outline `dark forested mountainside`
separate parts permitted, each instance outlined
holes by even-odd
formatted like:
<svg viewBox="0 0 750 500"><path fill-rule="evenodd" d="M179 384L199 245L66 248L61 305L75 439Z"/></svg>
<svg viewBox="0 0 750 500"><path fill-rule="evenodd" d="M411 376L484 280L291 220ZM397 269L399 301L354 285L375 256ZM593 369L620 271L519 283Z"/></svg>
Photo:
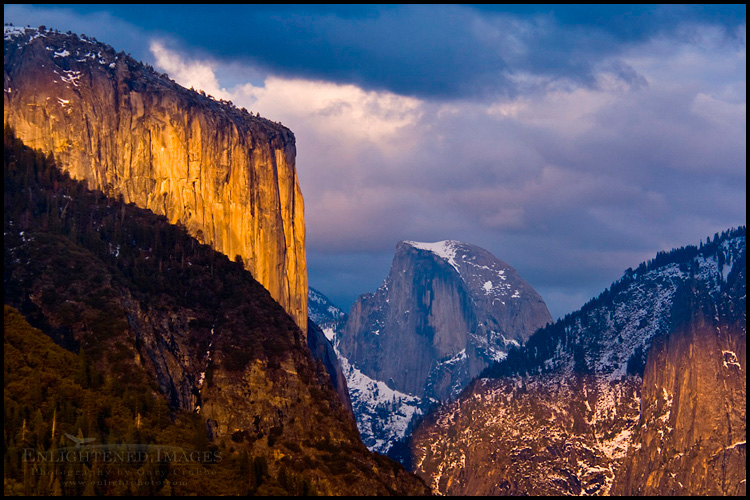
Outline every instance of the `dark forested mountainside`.
<svg viewBox="0 0 750 500"><path fill-rule="evenodd" d="M525 345L510 351L507 358L488 369L454 402L429 415L415 431L411 445L417 472L438 492L445 494L699 494L744 495L746 484L746 228L723 231L700 245L659 253L655 259L632 270L581 309L536 332Z"/></svg>
<svg viewBox="0 0 750 500"><path fill-rule="evenodd" d="M742 226L722 232L696 246L691 245L668 251L659 251L655 258L640 264L635 270L628 268L622 277L580 309L537 331L523 346L510 349L507 358L488 367L480 376L494 378L511 375L542 373L556 370L566 363L581 373L594 372L643 374L648 341L657 333L665 333L673 328L672 299L679 288L689 287L696 281L718 309L717 313L733 323L745 321L744 298L735 291L744 278L746 228ZM619 357L614 345L624 342L628 358ZM607 347L613 348L613 352L606 352Z"/></svg>
<svg viewBox="0 0 750 500"><path fill-rule="evenodd" d="M390 460L367 451L360 440L352 416L341 403L322 364L313 359L301 329L241 265L190 237L183 228L169 224L166 218L91 190L57 170L52 157L25 147L6 126L4 157L4 302L18 310L33 326L72 352L63 351L34 333L35 342L23 343L31 334L6 335L5 422L5 489L9 494L58 492L103 494L296 494L423 494L427 491L421 481ZM68 444L66 433L112 450L129 444L174 447L221 456L219 463L198 463L195 476L184 480L174 463L130 462L123 469L89 459L81 463L62 462L46 469L23 454L25 449L44 454ZM148 468L159 468L159 483L141 487L116 475L123 473L145 474ZM62 482L77 470L96 475L98 482L68 486ZM20 325L24 320L6 309L6 317ZM58 362L73 370L54 369ZM19 388L27 385L33 389L28 394ZM50 359L51 369L38 359Z"/></svg>
<svg viewBox="0 0 750 500"><path fill-rule="evenodd" d="M242 470L251 463L267 473L268 467L262 457L252 458L246 453L228 454L225 449L211 445L207 439L203 419L197 414L185 411L173 412L143 373L129 373L126 378L100 372L91 358L83 349L77 355L60 347L41 331L32 327L16 309L4 305L4 443L5 495L146 495L197 494L209 487L218 494L228 494L244 489L261 492L274 484L274 478L263 474L248 476L238 484L230 484L242 476ZM107 463L101 460L78 460L76 455L63 463L57 458L75 448L76 440L92 441L92 453L97 450L94 446L110 443L112 453L123 447L117 443L137 443L142 450L149 445L166 444L172 447L208 454L208 459L180 465L189 467L190 475L184 475L158 464L134 462ZM130 481L146 474L155 480L147 484ZM113 483L108 486L103 482L108 479ZM45 456L56 459L44 461ZM217 485L209 486L215 478Z"/></svg>

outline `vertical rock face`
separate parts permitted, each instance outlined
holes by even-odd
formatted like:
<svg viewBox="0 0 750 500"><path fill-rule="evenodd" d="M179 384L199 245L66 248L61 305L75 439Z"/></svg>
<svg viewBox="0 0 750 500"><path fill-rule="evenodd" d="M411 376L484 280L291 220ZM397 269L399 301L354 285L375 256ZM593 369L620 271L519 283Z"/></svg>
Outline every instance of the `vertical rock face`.
<svg viewBox="0 0 750 500"><path fill-rule="evenodd" d="M101 43L72 35L6 27L4 47L4 120L27 145L55 155L57 162L74 178L87 181L90 188L121 196L125 201L167 216L170 222L183 224L190 233L230 257L241 256L244 264L305 331L307 327L307 278L305 252L304 206L295 166L295 141L292 132L285 127L177 85L168 78Z"/></svg>
<svg viewBox="0 0 750 500"><path fill-rule="evenodd" d="M706 301L694 290L685 290L681 298L687 310L689 320L676 327L673 333L655 340L649 352L643 379L640 419L624 469L616 488L616 493L624 495L697 494L704 495L746 495L746 336L744 325L728 320Z"/></svg>
<svg viewBox="0 0 750 500"><path fill-rule="evenodd" d="M487 495L491 494L546 495L552 494L745 495L746 485L746 231L743 227L715 235L712 242L659 253L653 260L625 273L624 277L577 311L535 333L522 348L510 351L506 359L484 372L456 401L427 416L413 434L411 445L417 472L440 494Z"/></svg>
<svg viewBox="0 0 750 500"><path fill-rule="evenodd" d="M457 394L467 383L492 361L504 358L508 346L523 342L538 328L552 320L542 298L509 266L481 248L457 241L445 241L436 243L399 242L389 275L376 293L361 296L353 307L341 336L340 349L350 362L368 376L392 384L392 388L413 395L441 400Z"/></svg>

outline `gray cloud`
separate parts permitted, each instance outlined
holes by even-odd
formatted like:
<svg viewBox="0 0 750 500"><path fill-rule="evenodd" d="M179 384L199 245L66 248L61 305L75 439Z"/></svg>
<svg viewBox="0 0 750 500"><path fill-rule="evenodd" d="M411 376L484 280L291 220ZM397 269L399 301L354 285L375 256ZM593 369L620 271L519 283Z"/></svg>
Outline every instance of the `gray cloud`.
<svg viewBox="0 0 750 500"><path fill-rule="evenodd" d="M111 43L116 43L119 30L111 28L126 22L152 34L166 36L182 51L229 61L240 60L279 75L357 84L363 88L429 98L452 98L518 94L528 89L516 79L517 74L532 74L545 81L566 80L574 85L595 86L597 66L637 44L659 35L691 40L696 38L694 26L710 24L729 37L745 22L745 6L516 6L476 7L449 5L347 6L229 5L153 5L77 5L64 8L6 6L6 15L33 11L36 17L69 25L93 24L92 30L108 32ZM623 67L621 73L636 82L640 78Z"/></svg>
<svg viewBox="0 0 750 500"><path fill-rule="evenodd" d="M539 92L532 97L506 100L507 115L487 113L495 104L457 103L455 114L441 114L445 105L425 103L420 122L410 131L420 144L386 167L379 158L351 170L367 170L370 187L419 200L415 208L396 217L370 206L371 217L391 218L393 223L379 228L371 241L369 225L351 234L326 235L325 241L316 240L316 226L310 225L311 248L324 248L336 239L338 251L382 248L388 256L395 242L405 237L427 241L455 238L481 245L512 265L544 295L554 315L562 315L603 290L626 269L654 256L656 251L697 242L730 226L745 224L746 194L745 104L736 90L744 88L743 52L718 42L708 47L650 47L659 54L652 59L648 52L628 54L628 60L640 65L649 85L622 70L631 64L603 65L601 72L616 77L603 88ZM334 292L346 306L356 296ZM725 71L724 78L716 81L714 69ZM405 226L415 232L402 237ZM386 266L380 266L381 278L388 272ZM314 193L317 187L310 183L307 193ZM669 68L654 72L656 65ZM307 205L314 214L314 201Z"/></svg>
<svg viewBox="0 0 750 500"><path fill-rule="evenodd" d="M744 8L676 7L507 7L413 6L346 8L240 8L230 20L223 7L166 11L156 8L142 21L127 7L113 7L110 15L100 6L57 9L6 6L4 11L48 16L37 22L62 29L78 29L135 54L157 36L176 59L196 62L211 83L238 104L291 127L297 138L297 164L306 206L309 282L347 309L359 294L374 290L387 274L396 242L403 239L427 241L458 239L482 246L513 266L544 296L554 316L564 315L604 289L626 269L666 249L689 244L746 221L746 81ZM107 21L119 29L110 36L92 30ZM208 24L215 15L227 22L219 27ZM158 66L159 58L150 51L144 57Z"/></svg>

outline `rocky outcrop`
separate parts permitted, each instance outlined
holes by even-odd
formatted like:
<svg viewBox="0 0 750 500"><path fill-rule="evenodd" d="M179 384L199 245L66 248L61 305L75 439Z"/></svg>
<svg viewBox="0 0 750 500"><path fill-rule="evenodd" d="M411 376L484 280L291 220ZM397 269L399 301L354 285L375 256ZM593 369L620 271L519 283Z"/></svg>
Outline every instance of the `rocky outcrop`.
<svg viewBox="0 0 750 500"><path fill-rule="evenodd" d="M333 342L337 333L345 324L347 315L335 305L322 293L310 286L308 292L308 316L309 320L315 323L324 333L329 341Z"/></svg>
<svg viewBox="0 0 750 500"><path fill-rule="evenodd" d="M404 453L393 451L394 444L401 444L414 419L423 414L422 402L420 398L391 389L385 382L372 379L350 364L348 360L338 350L341 338L341 331L346 322L347 315L336 306L321 292L310 287L309 292L309 319L319 325L326 339L332 341L332 349L337 358L336 378L342 372L348 393L347 398L353 411L361 437L365 445L372 451L390 456L408 467L408 451ZM321 351L320 347L314 350L311 344L313 328L311 324L308 333L308 342L314 355L316 351Z"/></svg>
<svg viewBox="0 0 750 500"><path fill-rule="evenodd" d="M440 494L627 494L670 495L744 494L746 486L746 254L745 227L715 235L713 241L657 254L656 258L632 270L580 310L536 332L520 349L511 350L506 359L485 371L456 401L427 416L413 434L411 445L417 472Z"/></svg>
<svg viewBox="0 0 750 500"><path fill-rule="evenodd" d="M339 349L349 362L371 378L384 381L394 389L413 395L441 400L455 395L490 363L503 358L509 346L523 342L536 330L552 320L542 299L510 266L479 247L456 241L433 243L401 242L397 245L389 276L375 293L361 296L352 308L342 334Z"/></svg>
<svg viewBox="0 0 750 500"><path fill-rule="evenodd" d="M165 76L102 43L87 38L53 32L6 27L4 50L4 120L27 145L51 154L73 178L87 181L88 186L166 216L171 223L183 224L192 235L230 257L241 256L245 266L305 331L307 327L307 282L303 201L295 166L295 138L287 128L180 86Z"/></svg>
<svg viewBox="0 0 750 500"><path fill-rule="evenodd" d="M655 340L649 352L643 379L640 419L615 492L622 495L746 495L746 333L743 325L719 321L716 309L709 303L700 304L701 297L689 288L682 296L689 320L676 327L672 333Z"/></svg>
<svg viewBox="0 0 750 500"><path fill-rule="evenodd" d="M345 322L346 314L331 303L329 299L320 292L309 286L308 293L308 336L307 343L315 359L321 362L329 375L336 390L343 404L352 412L352 406L346 379L343 369L334 345L335 335L341 325Z"/></svg>
<svg viewBox="0 0 750 500"><path fill-rule="evenodd" d="M415 469L437 494L451 495L608 495L621 467L631 434L638 421L640 378L633 376L612 383L590 376L576 376L544 375L536 377L517 377L498 379L479 379L459 398L426 417L413 433L411 443Z"/></svg>

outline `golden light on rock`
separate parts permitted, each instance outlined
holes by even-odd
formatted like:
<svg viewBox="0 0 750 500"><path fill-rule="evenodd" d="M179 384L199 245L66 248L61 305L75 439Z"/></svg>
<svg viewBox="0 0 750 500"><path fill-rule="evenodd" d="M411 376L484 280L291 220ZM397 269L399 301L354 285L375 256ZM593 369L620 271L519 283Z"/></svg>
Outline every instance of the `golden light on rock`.
<svg viewBox="0 0 750 500"><path fill-rule="evenodd" d="M295 165L295 137L287 127L185 89L130 58L103 46L91 47L91 42L79 40L80 47L66 47L69 57L57 57L58 52L47 49L56 36L69 45L62 35L46 35L19 47L18 63L6 64L4 98L4 120L28 146L53 153L58 163L76 179L86 180L91 187L166 216L171 223L182 223L190 233L232 259L239 254L250 272L290 314L304 332L307 327L307 276L305 250L304 204ZM93 64L85 57L97 51L98 64Z"/></svg>

